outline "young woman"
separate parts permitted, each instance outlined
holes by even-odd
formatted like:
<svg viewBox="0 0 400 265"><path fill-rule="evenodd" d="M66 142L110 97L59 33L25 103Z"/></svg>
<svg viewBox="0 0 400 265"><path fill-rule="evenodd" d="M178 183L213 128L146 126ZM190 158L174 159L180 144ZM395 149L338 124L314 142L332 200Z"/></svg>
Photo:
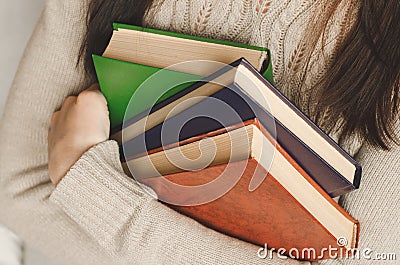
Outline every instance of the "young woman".
<svg viewBox="0 0 400 265"><path fill-rule="evenodd" d="M396 141L400 135L399 108L400 58L400 29L399 24L400 3L396 0L378 1L348 0L322 1L278 0L232 1L187 1L164 0L146 1L121 0L63 1L49 0L22 62L11 93L1 127L0 167L1 171L0 217L2 221L49 254L70 264L239 264L299 264L303 262L289 259L264 260L257 257L258 247L217 233L171 210L152 198L124 174L120 164L117 143L108 139L109 122L106 102L95 86L78 93L94 81L90 55L94 53L101 54L107 44L112 30L111 23L115 21L127 23L269 47L272 53L275 80L278 88L322 126L334 139L363 165L363 177L360 189L340 198L340 204L362 223L359 250L370 249L370 258L379 253L400 253L398 217L399 217L400 147ZM358 260L330 260L323 263L340 264L367 264L368 256ZM84 62L85 69L75 62L79 56ZM87 27L82 20L88 14Z"/></svg>

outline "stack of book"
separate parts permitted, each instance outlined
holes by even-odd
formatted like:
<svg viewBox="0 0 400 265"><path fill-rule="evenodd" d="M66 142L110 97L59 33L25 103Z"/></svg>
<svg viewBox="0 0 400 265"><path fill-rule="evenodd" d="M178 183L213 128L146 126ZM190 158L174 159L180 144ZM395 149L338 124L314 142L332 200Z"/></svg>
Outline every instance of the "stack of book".
<svg viewBox="0 0 400 265"><path fill-rule="evenodd" d="M270 53L266 48L251 46L114 23L114 33L107 48L102 56L92 55L101 89L108 101L111 125L111 138L119 142L122 163L128 174L154 190L159 200L176 210L215 230L251 243L276 249L297 250L296 258L310 260L329 258L331 253L322 251L331 247L338 257L358 245L359 223L332 199L360 187L361 166L342 149L278 90L273 85ZM216 61L227 65L208 63L203 61ZM184 63L201 59L200 63ZM315 251L304 251L311 248Z"/></svg>

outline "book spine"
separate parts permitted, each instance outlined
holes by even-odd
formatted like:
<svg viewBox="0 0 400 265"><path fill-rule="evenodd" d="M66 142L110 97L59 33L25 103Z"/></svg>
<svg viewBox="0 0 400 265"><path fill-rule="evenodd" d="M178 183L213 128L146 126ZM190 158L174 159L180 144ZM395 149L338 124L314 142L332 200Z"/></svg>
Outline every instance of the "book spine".
<svg viewBox="0 0 400 265"><path fill-rule="evenodd" d="M298 108L284 95L267 80L249 63L245 60L242 60L242 65L249 70L263 83L276 95L301 119L303 120L316 132L333 148L337 151L355 167L354 180L352 184L354 188L359 188L360 181L361 177L361 165L343 149L328 135L320 128L306 115Z"/></svg>

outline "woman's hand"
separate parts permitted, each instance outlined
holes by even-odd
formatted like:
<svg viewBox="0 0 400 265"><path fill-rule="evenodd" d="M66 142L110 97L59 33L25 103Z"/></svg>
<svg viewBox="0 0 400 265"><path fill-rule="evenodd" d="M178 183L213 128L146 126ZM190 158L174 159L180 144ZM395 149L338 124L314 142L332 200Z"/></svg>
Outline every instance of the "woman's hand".
<svg viewBox="0 0 400 265"><path fill-rule="evenodd" d="M97 85L92 85L90 88L80 93L77 97L73 96L68 97L63 104L60 110L54 113L52 117L48 137L48 152L49 158L48 167L51 180L54 184L58 184L83 153L95 145L108 139L109 135L109 127L110 125L107 104L106 100L99 90Z"/></svg>

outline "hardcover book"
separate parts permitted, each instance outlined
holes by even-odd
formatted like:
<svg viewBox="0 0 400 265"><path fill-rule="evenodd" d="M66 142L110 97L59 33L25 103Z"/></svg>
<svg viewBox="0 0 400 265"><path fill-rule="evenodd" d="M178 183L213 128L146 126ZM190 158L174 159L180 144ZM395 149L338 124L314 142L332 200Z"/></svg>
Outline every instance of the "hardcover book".
<svg viewBox="0 0 400 265"><path fill-rule="evenodd" d="M123 151L123 159L128 160L160 148L166 149L178 142L190 141L191 138L227 127L256 117L279 143L316 182L328 193L333 197L344 194L359 187L361 175L361 168L359 164L311 121L274 87L243 59L241 59L207 78L213 82L199 82L189 87L158 104L151 109L127 121L122 131L115 132L112 137L122 143L122 134L124 134ZM187 108L171 114L170 110L174 109L179 103L184 101ZM269 104L269 112L264 107L263 96L255 94L262 90ZM200 101L193 101L193 106L188 103L187 98L197 97L207 96ZM165 128L180 128L179 132L169 133ZM251 92L254 97L249 96ZM246 79L243 75L248 75ZM169 113L169 118L165 119ZM224 103L227 107L223 107Z"/></svg>
<svg viewBox="0 0 400 265"><path fill-rule="evenodd" d="M161 68L187 61L200 60L206 60L220 62L228 64L242 57L246 58L257 69L268 79L272 81L272 63L269 51L267 48L232 42L201 37L166 31L117 23L113 23L114 31L111 39L103 55L105 57ZM216 71L218 66L214 66L211 64L206 67L182 67L179 71L202 76L206 76Z"/></svg>
<svg viewBox="0 0 400 265"><path fill-rule="evenodd" d="M298 249L298 259L315 260L328 258L328 252L324 253L323 249L336 248L333 252L339 256L346 255L346 251L357 246L359 230L359 223L339 206L290 156L273 138L257 119L247 121L243 124L229 128L227 132L221 131L199 137L196 141L128 161L124 166L128 164L139 181L151 187L157 194L159 199L164 202L175 202L167 205L209 227L226 234L262 246L267 245L271 248L289 250L293 248ZM216 155L210 165L200 170L208 156L198 160L204 150L209 150L214 144ZM215 190L220 191L226 189L226 193L207 203L198 206L197 202L209 200L208 196ZM187 187L196 186L196 188L184 190L179 186L166 184L165 179L173 183ZM183 163L188 170L181 172L174 164ZM337 244L338 239L349 243L345 246ZM253 187L255 179L262 180L257 187ZM304 251L312 247L315 252ZM204 185L212 183L212 189ZM201 144L201 139L209 139ZM159 172L165 177L158 177ZM272 163L268 164L273 155Z"/></svg>
<svg viewBox="0 0 400 265"><path fill-rule="evenodd" d="M259 71L272 82L272 66L268 49L259 47L235 43L221 40L217 40L158 30L122 24L114 23L114 32L109 44L102 56L94 55L93 60L101 90L108 102L110 115L111 129L121 125L125 117L132 117L148 108L194 83L192 80L199 80L203 77L215 72L220 65L211 63L203 63L200 68L195 66L199 64L188 65L179 63L195 60L208 61L213 61L228 64L242 57L246 58L256 66ZM132 111L125 114L126 108L130 99L137 89L145 80L165 67L169 67L176 64L172 70L163 70L157 81L151 86L147 86L146 94L141 97L142 101L136 102L137 106ZM180 86L172 86L180 82Z"/></svg>

